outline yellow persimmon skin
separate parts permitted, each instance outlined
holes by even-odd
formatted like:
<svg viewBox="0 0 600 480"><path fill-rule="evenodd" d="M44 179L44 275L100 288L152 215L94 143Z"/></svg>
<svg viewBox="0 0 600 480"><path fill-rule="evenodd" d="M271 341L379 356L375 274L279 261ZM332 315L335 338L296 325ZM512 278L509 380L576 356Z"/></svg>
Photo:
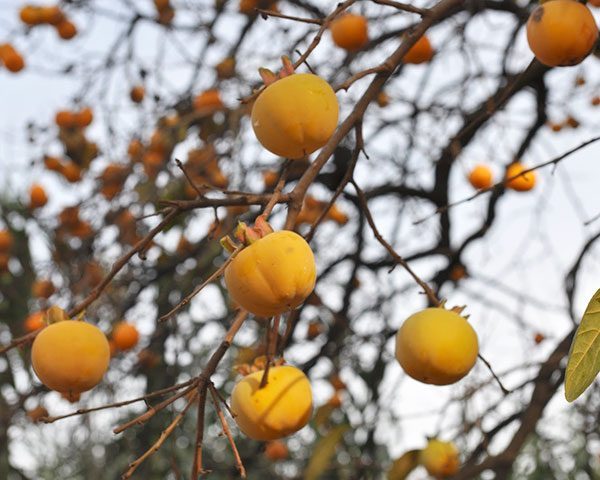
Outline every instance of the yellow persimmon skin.
<svg viewBox="0 0 600 480"><path fill-rule="evenodd" d="M460 467L459 453L455 445L451 442L443 442L432 438L428 443L427 447L420 452L420 462L427 470L429 474L436 478L440 479L448 477L457 473Z"/></svg>
<svg viewBox="0 0 600 480"><path fill-rule="evenodd" d="M227 267L224 275L227 288L232 299L243 308L257 316L269 317L283 313L300 305L314 289L316 277L316 267L313 253L307 242L295 232L283 230L269 234L242 250Z"/></svg>
<svg viewBox="0 0 600 480"><path fill-rule="evenodd" d="M465 318L454 312L440 308L427 308L411 316L403 323L396 336L396 357L404 371L413 378L424 383L438 385L448 385L456 382L468 374L476 362L479 349L477 336L474 330Z"/></svg>
<svg viewBox="0 0 600 480"><path fill-rule="evenodd" d="M98 384L101 380L108 367L110 359L110 348L107 338L99 328L82 321L67 320L52 324L41 331L35 339L32 348L32 364L35 372L44 385L51 389L62 393L73 394L79 393L89 390Z"/></svg>
<svg viewBox="0 0 600 480"><path fill-rule="evenodd" d="M535 187L536 181L536 175L534 171L532 171L508 181L505 184L507 188L521 192L530 191ZM509 179L517 175L526 170L525 166L520 163L516 162L508 166L506 173L506 178Z"/></svg>
<svg viewBox="0 0 600 480"><path fill-rule="evenodd" d="M254 131L260 143L271 152L290 159L299 159L315 151L325 145L333 133L337 125L339 109L338 102L334 91L326 81L313 74L294 74L283 78L270 85L259 95L253 106L251 118Z"/></svg>
<svg viewBox="0 0 600 480"><path fill-rule="evenodd" d="M598 38L598 30L593 15L585 5L573 0L551 0L540 5L532 12L527 23L527 37L530 48L539 61L548 66L571 66L581 63L591 52Z"/></svg>
<svg viewBox="0 0 600 480"><path fill-rule="evenodd" d="M267 385L261 389L260 383L265 370L259 371L246 376L235 385L231 398L231 409L237 424L244 434L253 439L263 441L278 439L293 434L305 426L309 421L312 411L312 392L310 382L304 373L295 367L288 365L269 368Z"/></svg>

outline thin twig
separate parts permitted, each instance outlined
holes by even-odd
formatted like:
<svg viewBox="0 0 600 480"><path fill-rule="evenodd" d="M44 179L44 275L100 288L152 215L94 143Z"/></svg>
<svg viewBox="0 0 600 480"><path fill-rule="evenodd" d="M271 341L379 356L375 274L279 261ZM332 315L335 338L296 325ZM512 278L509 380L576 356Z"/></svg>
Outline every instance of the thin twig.
<svg viewBox="0 0 600 480"><path fill-rule="evenodd" d="M200 285L197 287L180 302L169 312L159 318L159 323L167 321L171 318L180 310L184 307L203 289L219 277L233 260L237 254L241 249L241 247L234 251L226 261L212 274Z"/></svg>
<svg viewBox="0 0 600 480"><path fill-rule="evenodd" d="M239 473L242 478L246 478L246 471L242 461L238 450L232 435L227 421L219 404L219 398L217 395L214 385L210 384L209 387L211 394L213 403L222 426L223 432L227 437L233 452L235 460L236 468L238 469Z"/></svg>
<svg viewBox="0 0 600 480"><path fill-rule="evenodd" d="M161 434L157 441L141 456L133 462L129 464L128 469L122 476L122 480L126 480L130 478L141 463L157 451L159 450L162 445L181 421L190 407L197 398L199 393L195 391L190 396L184 408L173 420Z"/></svg>
<svg viewBox="0 0 600 480"><path fill-rule="evenodd" d="M111 408L116 408L142 401L146 401L157 396L161 396L176 390L187 387L196 381L194 378L185 382L152 392L142 396L133 399L85 409L79 409L73 412L59 416L49 417L41 417L38 421L45 423L52 423L56 421L74 416L80 415Z"/></svg>

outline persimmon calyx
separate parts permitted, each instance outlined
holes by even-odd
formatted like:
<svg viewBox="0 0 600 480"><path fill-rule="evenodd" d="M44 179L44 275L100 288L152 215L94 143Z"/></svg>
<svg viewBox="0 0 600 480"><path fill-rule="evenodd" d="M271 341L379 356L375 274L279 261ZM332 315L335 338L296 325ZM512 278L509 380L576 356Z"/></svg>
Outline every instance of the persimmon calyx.
<svg viewBox="0 0 600 480"><path fill-rule="evenodd" d="M55 305L49 307L44 315L44 320L47 325L53 324L62 321L69 320L69 318L65 311L61 308Z"/></svg>
<svg viewBox="0 0 600 480"><path fill-rule="evenodd" d="M289 57L285 55L281 57L282 67L277 75L269 69L263 67L259 68L259 74L264 83L265 86L268 86L280 79L295 74L295 69L293 64Z"/></svg>
<svg viewBox="0 0 600 480"><path fill-rule="evenodd" d="M220 241L222 247L230 253L233 253L234 251L244 247L249 246L274 231L263 215L260 215L256 220L254 226L250 227L244 222L239 221L233 235L235 240L228 236L223 237Z"/></svg>
<svg viewBox="0 0 600 480"><path fill-rule="evenodd" d="M239 364L234 366L234 370L239 374L243 376L246 376L259 371L265 370L267 365L268 359L266 355L261 355L256 357L252 363L245 363ZM275 367L281 366L286 364L285 358L281 358L271 359L270 366Z"/></svg>

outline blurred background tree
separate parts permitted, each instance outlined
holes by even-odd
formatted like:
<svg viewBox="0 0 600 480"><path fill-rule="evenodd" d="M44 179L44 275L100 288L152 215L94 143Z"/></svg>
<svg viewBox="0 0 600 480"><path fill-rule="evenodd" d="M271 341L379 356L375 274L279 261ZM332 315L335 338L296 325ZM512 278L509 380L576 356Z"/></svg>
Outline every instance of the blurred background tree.
<svg viewBox="0 0 600 480"><path fill-rule="evenodd" d="M130 463L150 448L186 402L181 398L146 421L115 435L111 430L148 410L144 401L44 424L37 419L132 399L197 377L221 341L236 312L220 279L210 284L168 321L159 320L227 261L218 239L233 231L239 219L251 224L271 199L280 178L286 182L270 219L275 228L293 228L309 239L317 259L318 280L314 295L282 321L279 342L286 360L310 375L316 410L309 426L284 442L286 451L270 451L266 444L248 439L229 420L248 478L381 479L403 452L424 447L429 435L456 442L464 465L455 478L599 479L598 388L596 384L572 407L561 396L565 360L575 327L597 283L597 174L600 68L594 55L572 68L549 68L534 60L525 40L525 23L537 3L517 0L421 1L408 5L395 1L253 0L64 0L39 11L25 2L0 2L0 178L3 187L0 202L0 345L8 346L0 359L0 479L118 479ZM333 85L341 107L339 135L309 159L287 161L267 152L256 140L248 116L260 80L258 67L279 68L281 55L289 56L299 72L313 71ZM114 326L124 320L136 326L141 338L132 350L115 351L104 382L73 404L40 384L31 368L26 318L52 305L81 312L109 336ZM447 388L422 385L404 375L394 358L394 335L405 318L430 302L402 265L404 261L450 305L466 304L484 355L508 391L504 393L482 361L463 381ZM140 465L133 478L166 479L190 478L198 415L194 407L157 451ZM225 399L239 377L234 367L265 354L265 324L248 319L211 378ZM204 422L203 465L212 478L239 478L234 457L210 400ZM328 24L348 10L368 20L368 35L349 51L334 44ZM556 158L557 162L536 169L536 187L526 193L502 186L506 171L515 160L535 168ZM490 178L468 176L479 163L489 168ZM287 197L303 178L309 182L299 196ZM372 221L395 256L375 237ZM416 468L410 478L426 478L425 470ZM420 50L404 55L419 40ZM164 398L147 399L148 407Z"/></svg>

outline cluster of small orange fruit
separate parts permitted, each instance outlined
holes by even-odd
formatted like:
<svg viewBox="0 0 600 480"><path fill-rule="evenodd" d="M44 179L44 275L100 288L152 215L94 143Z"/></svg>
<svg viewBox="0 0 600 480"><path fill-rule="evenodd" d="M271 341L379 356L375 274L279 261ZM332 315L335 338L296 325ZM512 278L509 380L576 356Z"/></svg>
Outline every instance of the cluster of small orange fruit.
<svg viewBox="0 0 600 480"><path fill-rule="evenodd" d="M13 73L16 73L22 70L25 66L25 62L22 55L16 50L12 44L8 43L0 44L0 66L4 65L7 70Z"/></svg>
<svg viewBox="0 0 600 480"><path fill-rule="evenodd" d="M219 165L216 152L212 144L203 148L193 149L188 152L187 160L185 164L186 172L196 186L208 185L222 189L226 188L229 183L227 178L222 171ZM197 193L193 187L187 181L184 188L185 195L189 198L196 198Z"/></svg>
<svg viewBox="0 0 600 480"><path fill-rule="evenodd" d="M55 231L57 238L68 236L84 239L90 238L94 232L92 226L88 221L81 219L79 206L65 207L59 214L58 219L58 226Z"/></svg>
<svg viewBox="0 0 600 480"><path fill-rule="evenodd" d="M98 180L100 187L100 192L107 200L111 200L121 191L129 173L129 169L124 165L113 163L107 165L101 174L99 175Z"/></svg>
<svg viewBox="0 0 600 480"><path fill-rule="evenodd" d="M47 6L25 5L21 9L19 14L21 21L29 27L33 27L46 24L54 27L59 37L65 40L71 40L77 33L77 28L74 23L70 21L58 5Z"/></svg>
<svg viewBox="0 0 600 480"><path fill-rule="evenodd" d="M93 121L93 111L89 108L84 108L78 111L63 110L56 113L55 118L55 122L59 129L59 133L58 137L62 144L67 158L63 159L49 155L44 156L44 164L48 170L57 172L65 178L69 183L76 183L80 181L82 177L82 172L88 168L94 158L98 157L99 151L97 144L88 140L85 134L85 130Z"/></svg>
<svg viewBox="0 0 600 480"><path fill-rule="evenodd" d="M368 20L365 16L349 13L338 16L331 22L330 29L333 41L337 46L351 52L358 51L367 46L369 40L368 29ZM403 57L403 62L407 64L418 64L425 63L431 60L435 52L427 36L422 35Z"/></svg>
<svg viewBox="0 0 600 480"><path fill-rule="evenodd" d="M505 187L520 192L531 191L535 187L536 181L536 175L534 171L522 173L528 169L520 162L514 162L507 167L505 175ZM476 165L470 172L468 176L468 180L473 187L478 190L491 188L494 184L492 170L486 165Z"/></svg>

